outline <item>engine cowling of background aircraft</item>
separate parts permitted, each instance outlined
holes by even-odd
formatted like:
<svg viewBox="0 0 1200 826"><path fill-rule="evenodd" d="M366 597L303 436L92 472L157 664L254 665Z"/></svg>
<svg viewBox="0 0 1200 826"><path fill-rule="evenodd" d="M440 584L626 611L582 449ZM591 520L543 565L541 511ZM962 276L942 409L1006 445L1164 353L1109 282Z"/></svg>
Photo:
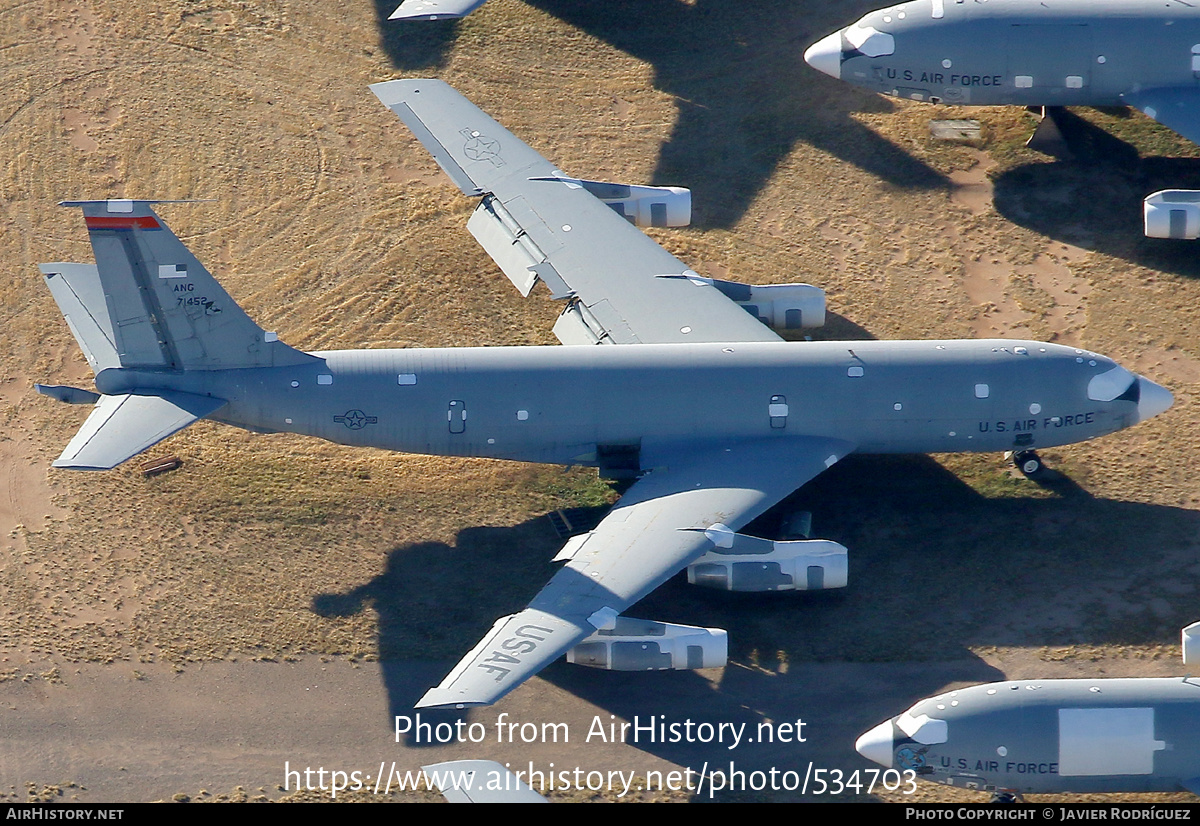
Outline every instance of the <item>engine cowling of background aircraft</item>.
<svg viewBox="0 0 1200 826"><path fill-rule="evenodd" d="M728 641L724 629L706 628L621 617L616 617L612 628L599 630L568 651L567 661L575 664L616 671L684 670L722 667L727 663Z"/></svg>
<svg viewBox="0 0 1200 826"><path fill-rule="evenodd" d="M585 180L577 181L593 195L638 227L684 227L690 225L691 213L691 192L688 188L622 184Z"/></svg>
<svg viewBox="0 0 1200 826"><path fill-rule="evenodd" d="M716 547L687 567L688 583L723 590L753 592L793 590L821 590L845 587L848 580L848 550L840 544L829 540L774 541L736 533L722 525L716 525L705 532Z"/></svg>
<svg viewBox="0 0 1200 826"><path fill-rule="evenodd" d="M1145 237L1182 240L1195 240L1200 238L1200 190L1164 190L1153 193L1144 199L1144 233Z"/></svg>
<svg viewBox="0 0 1200 826"><path fill-rule="evenodd" d="M1184 627L1181 632L1182 653L1184 664L1195 664L1200 663L1200 622L1196 622Z"/></svg>

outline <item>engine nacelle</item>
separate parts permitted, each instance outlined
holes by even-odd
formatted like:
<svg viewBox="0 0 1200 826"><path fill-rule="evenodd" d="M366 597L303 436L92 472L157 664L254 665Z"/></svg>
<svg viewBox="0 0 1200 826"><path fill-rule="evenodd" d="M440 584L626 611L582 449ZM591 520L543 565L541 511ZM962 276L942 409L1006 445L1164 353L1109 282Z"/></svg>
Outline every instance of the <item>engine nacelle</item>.
<svg viewBox="0 0 1200 826"><path fill-rule="evenodd" d="M829 540L774 541L736 533L724 525L717 524L704 532L716 547L687 567L688 583L723 590L753 592L793 590L821 590L845 587L848 580L848 550L840 544Z"/></svg>
<svg viewBox="0 0 1200 826"><path fill-rule="evenodd" d="M616 617L612 628L599 630L566 652L569 663L616 671L680 670L723 667L727 661L728 644L726 632L721 629L705 628L620 617Z"/></svg>
<svg viewBox="0 0 1200 826"><path fill-rule="evenodd" d="M1144 199L1144 233L1147 237L1168 239L1193 240L1200 238L1200 191L1192 190L1165 190L1151 194Z"/></svg>
<svg viewBox="0 0 1200 826"><path fill-rule="evenodd" d="M756 316L764 324L777 331L820 328L825 324L825 294L822 289L808 284L797 283L776 285L756 285L750 287L750 295L748 299L737 301L742 307Z"/></svg>
<svg viewBox="0 0 1200 826"><path fill-rule="evenodd" d="M760 320L763 324L777 331L818 328L824 325L825 315L825 292L817 287L803 283L771 285L747 285L736 282L713 279L688 273L688 279L709 283Z"/></svg>
<svg viewBox="0 0 1200 826"><path fill-rule="evenodd" d="M818 328L824 325L825 315L825 292L820 288L800 283L772 285L750 285L703 276L693 270L686 270L683 274L657 276L661 278L685 279L697 285L710 285L721 291L725 296L745 309L767 326L777 331Z"/></svg>
<svg viewBox="0 0 1200 826"><path fill-rule="evenodd" d="M1184 664L1193 664L1200 663L1200 622L1196 622L1182 629L1181 635L1182 639L1182 651Z"/></svg>
<svg viewBox="0 0 1200 826"><path fill-rule="evenodd" d="M690 225L691 213L691 191L685 188L619 184L584 180L579 179L578 183L625 218L638 227L684 227Z"/></svg>

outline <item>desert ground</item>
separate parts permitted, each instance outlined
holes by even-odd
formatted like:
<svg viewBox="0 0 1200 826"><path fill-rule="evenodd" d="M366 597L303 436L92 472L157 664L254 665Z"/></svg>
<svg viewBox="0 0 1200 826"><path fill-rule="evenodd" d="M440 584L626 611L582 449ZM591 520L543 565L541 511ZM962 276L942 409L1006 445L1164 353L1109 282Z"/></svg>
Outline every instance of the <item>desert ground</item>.
<svg viewBox="0 0 1200 826"><path fill-rule="evenodd" d="M494 0L462 23L389 24L390 2L290 0L0 1L0 558L0 800L328 799L328 793L295 794L284 765L364 772L466 757L639 773L736 762L743 769L870 768L851 748L859 733L943 687L996 679L1182 675L1178 629L1200 618L1200 432L1196 429L1200 362L1200 247L1141 238L1140 198L1165 186L1200 186L1200 150L1135 113L1075 110L1070 128L1076 158L1062 162L1023 148L1035 120L1021 109L940 109L862 94L804 66L803 48L876 5L872 0L603 0ZM88 411L35 394L33 382L89 386L90 373L37 270L38 262L92 260L79 212L55 206L66 198L203 199L158 211L254 319L300 349L551 344L557 306L543 289L523 300L465 231L473 201L459 195L410 133L366 90L369 83L418 75L441 77L572 175L693 188L696 226L651 233L698 272L753 283L809 282L827 290L831 318L820 338L1020 337L1062 342L1103 353L1171 388L1177 403L1166 415L1095 442L1042 452L1054 473L1040 486L1015 474L998 455L850 457L755 524L766 535L791 511L812 510L815 532L851 549L850 585L842 594L746 596L698 591L676 577L633 609L631 615L729 629L730 665L701 673L618 674L554 665L495 706L466 715L490 732L483 742L424 745L394 735L394 723L502 615L523 607L550 577L560 542L546 515L564 507L603 508L615 496L593 471L392 454L200 423L152 450L181 457L181 469L148 480L132 464L101 474L49 469ZM807 722L807 742L744 746L586 743L590 724L663 714L719 722ZM500 742L500 720L569 724L571 742ZM965 144L931 140L931 118L978 118L983 137ZM983 795L921 784L918 800L986 800ZM430 793L377 795L364 790L338 799L434 799ZM761 792L716 799L792 800L796 794ZM650 789L637 799L708 799ZM877 790L839 800L906 800Z"/></svg>

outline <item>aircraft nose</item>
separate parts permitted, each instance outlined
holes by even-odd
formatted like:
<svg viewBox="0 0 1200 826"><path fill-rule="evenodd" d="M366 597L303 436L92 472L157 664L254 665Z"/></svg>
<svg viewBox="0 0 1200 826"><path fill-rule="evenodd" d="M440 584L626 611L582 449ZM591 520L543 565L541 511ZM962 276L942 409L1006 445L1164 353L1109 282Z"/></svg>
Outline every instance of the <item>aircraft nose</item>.
<svg viewBox="0 0 1200 826"><path fill-rule="evenodd" d="M841 62L841 32L839 31L825 37L809 47L804 54L804 59L811 67L840 80Z"/></svg>
<svg viewBox="0 0 1200 826"><path fill-rule="evenodd" d="M892 768L893 750L893 725L891 721L887 720L873 728L858 738L855 744L856 751L866 758L887 768Z"/></svg>
<svg viewBox="0 0 1200 826"><path fill-rule="evenodd" d="M1172 406L1174 401L1173 394L1164 387L1144 377L1139 376L1139 399L1137 407L1137 422L1144 421L1166 411Z"/></svg>

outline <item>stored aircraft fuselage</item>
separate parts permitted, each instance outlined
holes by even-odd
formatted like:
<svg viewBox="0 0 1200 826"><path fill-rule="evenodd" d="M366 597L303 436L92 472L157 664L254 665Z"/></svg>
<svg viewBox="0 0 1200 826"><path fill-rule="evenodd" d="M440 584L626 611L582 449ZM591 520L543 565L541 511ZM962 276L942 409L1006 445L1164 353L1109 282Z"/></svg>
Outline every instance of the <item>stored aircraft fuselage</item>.
<svg viewBox="0 0 1200 826"><path fill-rule="evenodd" d="M1046 343L1000 340L643 344L635 347L515 347L314 352L314 361L293 366L219 370L162 371L112 367L97 374L96 386L104 394L153 393L156 388L226 398L229 404L211 418L258 431L303 433L342 443L429 454L489 457L562 464L602 465L605 447L640 450L643 470L654 466L655 448L753 438L826 437L844 440L869 453L996 451L1054 446L1086 440L1130 426L1171 406L1171 393L1102 356L1079 349Z"/></svg>
<svg viewBox="0 0 1200 826"><path fill-rule="evenodd" d="M820 40L805 52L806 62L827 74L879 93L917 100L950 104L1056 106L1084 105L1117 106L1129 103L1123 96L1146 89L1200 87L1200 5L1136 0L914 0L871 12L853 24Z"/></svg>
<svg viewBox="0 0 1200 826"><path fill-rule="evenodd" d="M942 784L999 792L1048 793L1200 791L1200 683L1189 678L1131 678L1123 679L1069 679L1011 681L971 686L919 701L907 711L864 734L855 745L858 751L873 761Z"/></svg>

